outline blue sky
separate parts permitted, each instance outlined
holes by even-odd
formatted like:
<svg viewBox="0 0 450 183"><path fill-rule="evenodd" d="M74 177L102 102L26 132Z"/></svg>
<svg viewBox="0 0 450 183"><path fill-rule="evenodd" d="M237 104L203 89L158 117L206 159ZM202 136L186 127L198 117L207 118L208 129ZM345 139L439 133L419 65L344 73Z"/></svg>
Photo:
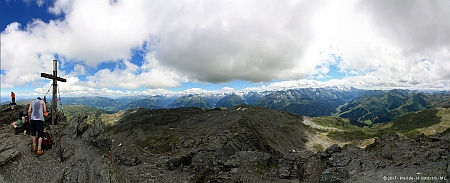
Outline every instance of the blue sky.
<svg viewBox="0 0 450 183"><path fill-rule="evenodd" d="M130 1L40 0L0 0L1 24L1 96L8 96L11 90L23 96L44 95L52 82L39 76L41 72L52 73L52 59L58 59L58 75L67 79L67 83L60 83L60 92L67 96L86 95L100 95L113 96L151 94L215 93L261 90L277 90L293 88L338 86L371 89L397 89L450 90L450 34L450 0L428 1L359 1L303 0L286 2L270 1L243 1L230 4L225 1L209 1L197 0L188 2L143 0Z"/></svg>

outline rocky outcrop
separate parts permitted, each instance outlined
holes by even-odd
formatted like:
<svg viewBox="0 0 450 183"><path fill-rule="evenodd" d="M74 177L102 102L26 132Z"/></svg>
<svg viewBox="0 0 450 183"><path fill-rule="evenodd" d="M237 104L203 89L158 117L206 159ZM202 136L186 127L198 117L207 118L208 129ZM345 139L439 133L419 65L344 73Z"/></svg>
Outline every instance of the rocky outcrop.
<svg viewBox="0 0 450 183"><path fill-rule="evenodd" d="M415 138L400 137L394 134L387 134L379 138L376 138L375 143L364 149L351 145L347 145L340 147L336 144L329 147L323 152L314 153L305 151L301 153L290 153L279 159L278 168L278 175L279 179L297 180L301 182L372 182L382 182L386 180L408 181L415 180L434 180L437 182L449 182L450 169L448 164L449 146L449 140L450 136L448 132L429 137L422 135ZM321 172L320 176L314 177L314 172Z"/></svg>
<svg viewBox="0 0 450 183"><path fill-rule="evenodd" d="M352 145L345 145L340 152L334 151L329 157L326 169L322 173L320 182L381 182L387 179L396 180L400 181L412 177L416 180L419 179L435 179L439 182L445 182L449 180L448 162L449 138L449 133L428 137L422 135L412 139L405 137L401 138L397 135L393 134L388 134L376 139L374 143L364 149L361 149Z"/></svg>
<svg viewBox="0 0 450 183"><path fill-rule="evenodd" d="M89 125L87 121L88 116L82 114L72 117L71 121L58 123L58 126L51 126L55 141L59 141L52 149L45 151L43 156L37 157L30 151L31 143L30 137L22 134L14 135L12 127L5 123L0 129L0 174L0 181L13 182L78 182L262 182L382 182L386 180L401 181L406 178L431 179L437 182L448 182L450 173L449 159L450 135L449 131L433 136L420 135L414 138L401 137L395 134L387 134L375 139L374 143L363 149L352 145L332 145L322 152L314 152L305 149L305 141L308 131L300 120L284 113L261 108L245 106L246 111L235 108L227 110L214 110L205 112L192 108L174 110L176 114L171 114L171 110L158 110L136 109L125 114L126 118L118 120L117 126L105 126L99 117Z"/></svg>
<svg viewBox="0 0 450 183"><path fill-rule="evenodd" d="M21 155L21 152L17 150L15 145L14 142L8 141L4 141L2 140L0 143L0 166L4 165L6 163L15 159ZM6 139L8 138L9 134L2 134L1 136L0 134L0 139ZM5 127L8 128L8 127L9 126Z"/></svg>
<svg viewBox="0 0 450 183"><path fill-rule="evenodd" d="M105 127L99 122L88 125L80 118L75 117L72 121L66 123L61 121L58 126L51 125L46 127L47 131L52 132L55 143L52 149L44 150L44 155L36 157L31 150L31 137L22 133L14 135L12 127L8 124L4 124L0 131L0 156L0 173L3 179L2 182L120 182L120 177L116 178L113 167L110 160L104 157L105 152L102 146L96 146L100 141L104 140L100 134L104 134ZM84 141L83 136L93 141Z"/></svg>

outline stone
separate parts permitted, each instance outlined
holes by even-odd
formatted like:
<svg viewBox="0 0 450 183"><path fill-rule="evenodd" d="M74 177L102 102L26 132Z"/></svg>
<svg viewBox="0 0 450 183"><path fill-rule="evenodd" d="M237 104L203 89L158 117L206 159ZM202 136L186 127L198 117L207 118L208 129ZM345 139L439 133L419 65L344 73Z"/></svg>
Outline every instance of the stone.
<svg viewBox="0 0 450 183"><path fill-rule="evenodd" d="M324 151L328 154L332 154L337 152L341 152L342 148L338 145L337 144L333 144L333 145L329 147Z"/></svg>
<svg viewBox="0 0 450 183"><path fill-rule="evenodd" d="M263 166L267 166L268 165L271 158L271 154L255 151L239 151L234 155L229 158L225 163L225 165L235 167L242 163L254 162L258 163Z"/></svg>
<svg viewBox="0 0 450 183"><path fill-rule="evenodd" d="M0 166L3 165L9 161L14 159L21 155L21 153L15 149L8 149L6 150L1 152L0 155Z"/></svg>
<svg viewBox="0 0 450 183"><path fill-rule="evenodd" d="M333 153L330 158L329 165L332 167L341 167L345 166L350 162L351 158L349 155L343 153L337 152L339 153Z"/></svg>
<svg viewBox="0 0 450 183"><path fill-rule="evenodd" d="M325 170L322 172L322 176L319 181L319 183L342 183L346 181L346 180L350 178L350 174L349 174L348 170L342 167L332 167L334 168L329 168Z"/></svg>

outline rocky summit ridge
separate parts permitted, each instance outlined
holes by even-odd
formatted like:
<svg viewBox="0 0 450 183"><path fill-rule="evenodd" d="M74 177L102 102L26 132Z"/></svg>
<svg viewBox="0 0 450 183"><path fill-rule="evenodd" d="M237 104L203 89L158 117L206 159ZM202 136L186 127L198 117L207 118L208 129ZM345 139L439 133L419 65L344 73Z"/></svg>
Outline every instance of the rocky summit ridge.
<svg viewBox="0 0 450 183"><path fill-rule="evenodd" d="M318 152L311 148L311 142L319 142L317 131L303 123L303 116L259 107L242 105L227 109L216 109L205 111L198 108L185 108L152 110L139 108L115 115L113 120L96 116L92 120L85 114L78 114L72 117L70 121L61 122L57 125L49 125L56 142L63 133L60 147L55 145L38 158L31 151L31 138L27 135L19 134L15 135L10 123L16 118L18 110L27 106L17 106L14 110L2 108L0 132L0 182L227 182L383 182L389 180L400 182L449 182L450 168L448 159L450 148L450 131L431 136L420 135L413 138L401 137L395 134L385 134L376 138L374 143L362 148L349 144L342 146L328 144L324 141L319 141L328 148Z"/></svg>

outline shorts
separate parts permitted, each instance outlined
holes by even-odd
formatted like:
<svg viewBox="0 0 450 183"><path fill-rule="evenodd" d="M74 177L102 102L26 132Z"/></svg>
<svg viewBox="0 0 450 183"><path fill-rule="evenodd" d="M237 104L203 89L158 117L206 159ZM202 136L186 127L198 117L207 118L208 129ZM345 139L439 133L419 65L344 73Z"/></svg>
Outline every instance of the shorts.
<svg viewBox="0 0 450 183"><path fill-rule="evenodd" d="M17 123L16 121L17 126L21 126L22 124L22 120L17 120Z"/></svg>
<svg viewBox="0 0 450 183"><path fill-rule="evenodd" d="M45 121L34 120L30 120L30 124L31 136L36 136L36 130L38 134L39 139L40 138L43 138L44 122Z"/></svg>

